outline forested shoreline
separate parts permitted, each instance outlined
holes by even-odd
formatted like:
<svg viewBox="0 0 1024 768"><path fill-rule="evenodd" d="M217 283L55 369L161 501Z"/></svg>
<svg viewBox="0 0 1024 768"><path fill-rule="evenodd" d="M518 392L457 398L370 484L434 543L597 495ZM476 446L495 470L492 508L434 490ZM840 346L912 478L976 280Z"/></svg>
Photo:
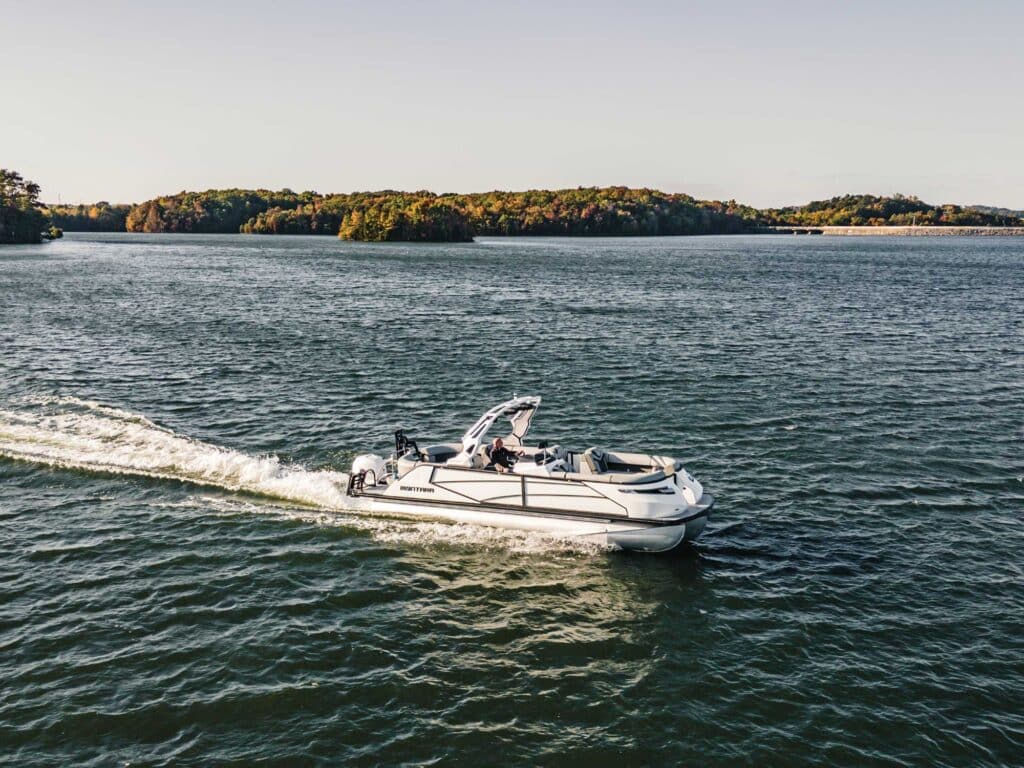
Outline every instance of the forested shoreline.
<svg viewBox="0 0 1024 768"><path fill-rule="evenodd" d="M611 187L466 194L437 194L425 191L405 192L391 190L345 194L322 195L312 192L256 190L215 190L157 198L133 207L126 217L125 230L137 232L170 232L276 234L331 234L345 239L375 241L468 241L475 235L566 235L571 236L728 234L750 231L758 226L759 211L733 202L699 201L687 195L666 193L655 190Z"/></svg>
<svg viewBox="0 0 1024 768"><path fill-rule="evenodd" d="M476 235L637 236L753 233L786 226L896 226L900 225L1004 227L1024 225L1019 212L1002 209L929 204L911 196L847 195L790 207L763 210L731 201L702 201L685 194L621 187L591 187L559 190L500 191L466 194L438 194L426 191L407 192L391 190L337 194L308 192L232 189L177 193L132 205L107 204L50 206L44 209L54 225L68 231L99 231L332 235L353 241L469 241Z"/></svg>
<svg viewBox="0 0 1024 768"><path fill-rule="evenodd" d="M107 232L126 231L126 220L133 207L132 205L112 205L104 200L93 204L65 205L47 205L44 209L54 224L66 231Z"/></svg>
<svg viewBox="0 0 1024 768"><path fill-rule="evenodd" d="M820 201L814 201L804 206L762 210L767 225L786 226L1023 226L1024 222L1020 212L953 205L930 205L915 197L898 195L887 197L864 195L846 195Z"/></svg>

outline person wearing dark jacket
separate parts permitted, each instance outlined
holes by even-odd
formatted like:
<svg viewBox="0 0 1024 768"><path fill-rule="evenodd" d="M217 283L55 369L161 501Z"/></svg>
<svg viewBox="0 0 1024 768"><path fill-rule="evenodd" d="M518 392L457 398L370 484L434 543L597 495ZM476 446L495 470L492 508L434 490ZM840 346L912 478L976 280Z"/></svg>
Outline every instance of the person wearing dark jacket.
<svg viewBox="0 0 1024 768"><path fill-rule="evenodd" d="M511 471L516 459L522 452L518 450L514 451L505 448L501 438L495 438L490 451L490 460L496 470L500 473L505 473Z"/></svg>

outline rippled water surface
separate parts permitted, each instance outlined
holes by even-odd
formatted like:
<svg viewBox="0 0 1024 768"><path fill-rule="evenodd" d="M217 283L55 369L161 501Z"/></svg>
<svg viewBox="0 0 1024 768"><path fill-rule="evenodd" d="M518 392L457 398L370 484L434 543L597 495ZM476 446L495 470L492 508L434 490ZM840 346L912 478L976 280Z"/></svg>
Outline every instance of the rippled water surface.
<svg viewBox="0 0 1024 768"><path fill-rule="evenodd" d="M487 239L459 246L356 245L315 238L72 235L54 244L0 250L0 762L19 766L384 764L1019 765L1024 754L1024 241L1018 239L694 238L638 240ZM718 499L715 516L697 547L669 557L628 555L494 529L360 517L346 511L335 481L357 452L386 450L397 425L423 440L454 439L488 406L514 392L544 395L533 434L566 444L635 447L678 456Z"/></svg>

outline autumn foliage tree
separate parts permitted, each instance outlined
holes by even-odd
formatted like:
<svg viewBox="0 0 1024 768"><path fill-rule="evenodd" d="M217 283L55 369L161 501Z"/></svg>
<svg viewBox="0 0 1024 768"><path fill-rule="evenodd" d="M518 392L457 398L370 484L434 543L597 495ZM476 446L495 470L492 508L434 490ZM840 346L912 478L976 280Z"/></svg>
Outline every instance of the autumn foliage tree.
<svg viewBox="0 0 1024 768"><path fill-rule="evenodd" d="M343 218L338 234L343 239L375 241L393 241L426 242L433 241L462 242L472 240L473 227L465 212L447 200L429 196L386 195L356 204Z"/></svg>
<svg viewBox="0 0 1024 768"><path fill-rule="evenodd" d="M238 233L245 223L274 206L291 208L311 200L316 193L297 194L288 189L283 191L229 189L225 190L208 190L204 192L182 192L175 195L158 198L133 206L126 218L126 231L143 232L222 233Z"/></svg>

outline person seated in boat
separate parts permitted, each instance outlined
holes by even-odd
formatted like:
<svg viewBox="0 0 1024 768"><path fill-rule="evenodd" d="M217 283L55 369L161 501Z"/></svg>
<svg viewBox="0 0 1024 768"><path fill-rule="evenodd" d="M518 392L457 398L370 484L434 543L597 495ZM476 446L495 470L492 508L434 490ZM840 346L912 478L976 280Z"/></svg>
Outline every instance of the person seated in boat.
<svg viewBox="0 0 1024 768"><path fill-rule="evenodd" d="M510 450L504 447L503 439L499 438L494 438L489 454L490 460L496 470L500 473L506 473L511 471L517 457L523 454L521 450Z"/></svg>

